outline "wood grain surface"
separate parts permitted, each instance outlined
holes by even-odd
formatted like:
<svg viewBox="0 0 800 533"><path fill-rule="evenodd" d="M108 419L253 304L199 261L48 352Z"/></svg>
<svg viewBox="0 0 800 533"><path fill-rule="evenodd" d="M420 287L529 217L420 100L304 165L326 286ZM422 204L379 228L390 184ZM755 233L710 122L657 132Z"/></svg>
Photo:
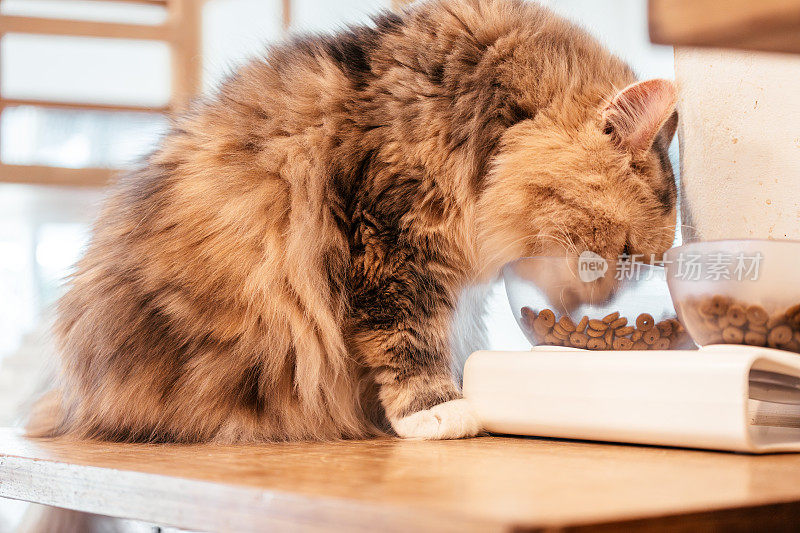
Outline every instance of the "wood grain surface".
<svg viewBox="0 0 800 533"><path fill-rule="evenodd" d="M0 496L190 529L256 531L285 526L297 530L341 529L350 530L483 530L600 528L625 530L693 524L705 527L753 523L776 530L797 523L800 513L800 455L751 456L713 452L538 439L493 437L441 442L383 440L356 442L274 444L250 447L109 444L92 442L29 441L13 430L0 429Z"/></svg>
<svg viewBox="0 0 800 533"><path fill-rule="evenodd" d="M649 24L651 40L656 43L683 46L716 47L792 53L800 53L800 0L649 0Z"/></svg>

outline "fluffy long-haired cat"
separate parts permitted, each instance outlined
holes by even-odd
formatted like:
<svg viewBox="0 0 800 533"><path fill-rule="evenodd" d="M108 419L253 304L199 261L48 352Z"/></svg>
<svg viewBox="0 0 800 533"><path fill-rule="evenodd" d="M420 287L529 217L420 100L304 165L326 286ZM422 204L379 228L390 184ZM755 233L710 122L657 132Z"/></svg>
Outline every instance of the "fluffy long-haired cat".
<svg viewBox="0 0 800 533"><path fill-rule="evenodd" d="M574 244L609 257L622 253L660 254L671 245L674 230L676 189L666 150L675 129L675 88L665 80L636 81L633 71L584 32L536 4L515 0L432 0L338 34L293 40L244 66L212 96L178 118L158 149L114 188L96 224L93 238L60 305L56 332L63 364L56 414L33 433L129 441L248 441L359 438L393 432L405 438L455 438L474 435L481 429L451 374L453 318L463 291L494 276L504 261L536 253L569 253Z"/></svg>

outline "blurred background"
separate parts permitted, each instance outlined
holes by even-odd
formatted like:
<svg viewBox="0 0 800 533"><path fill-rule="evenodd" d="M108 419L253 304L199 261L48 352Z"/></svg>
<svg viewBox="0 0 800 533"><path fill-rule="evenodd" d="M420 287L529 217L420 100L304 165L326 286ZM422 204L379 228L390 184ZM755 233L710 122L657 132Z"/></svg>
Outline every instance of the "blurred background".
<svg viewBox="0 0 800 533"><path fill-rule="evenodd" d="M400 8L406 2L375 0L0 0L0 426L15 425L45 371L52 352L46 332L50 309L88 238L91 224L103 195L103 184L152 149L166 129L165 113L179 108L194 94L213 92L220 80L267 44L281 41L288 33L331 32L348 24L367 22L379 10ZM673 77L673 49L650 44L646 31L646 0L542 0L544 4L587 28L632 65L641 77ZM525 349L529 346L514 323L500 284L495 286L489 306L488 321L491 349ZM0 505L0 532L8 529L19 513L12 504Z"/></svg>

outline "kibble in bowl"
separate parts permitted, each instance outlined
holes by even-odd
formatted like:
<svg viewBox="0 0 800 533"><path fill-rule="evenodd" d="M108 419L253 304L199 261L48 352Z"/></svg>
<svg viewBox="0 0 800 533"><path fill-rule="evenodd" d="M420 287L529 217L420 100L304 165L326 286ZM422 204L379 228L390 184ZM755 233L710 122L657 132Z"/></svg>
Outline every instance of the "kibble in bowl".
<svg viewBox="0 0 800 533"><path fill-rule="evenodd" d="M672 249L665 254L667 276L676 309L692 338L698 345L731 344L773 348L800 353L800 246L800 242L763 240L724 240L692 243Z"/></svg>
<svg viewBox="0 0 800 533"><path fill-rule="evenodd" d="M677 317L670 298L663 268L645 264L622 264L607 262L604 266L599 258L600 266L589 267L576 258L540 256L520 259L505 266L503 273L508 298L517 321L524 334L533 345L561 346L592 350L662 350L695 348L686 331Z"/></svg>

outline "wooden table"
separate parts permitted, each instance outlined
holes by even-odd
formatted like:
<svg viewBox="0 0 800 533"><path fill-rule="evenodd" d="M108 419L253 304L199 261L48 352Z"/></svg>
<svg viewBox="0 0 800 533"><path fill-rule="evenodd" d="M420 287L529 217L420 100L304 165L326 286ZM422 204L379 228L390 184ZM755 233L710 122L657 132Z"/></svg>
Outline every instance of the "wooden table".
<svg viewBox="0 0 800 533"><path fill-rule="evenodd" d="M405 530L619 530L747 530L754 527L770 531L795 529L800 517L800 455L747 456L725 453L525 438L488 437L459 441L431 442L386 440L359 442L275 444L252 447L137 445L78 442L31 442L8 428L0 431L0 496L190 529L235 531L292 530Z"/></svg>

